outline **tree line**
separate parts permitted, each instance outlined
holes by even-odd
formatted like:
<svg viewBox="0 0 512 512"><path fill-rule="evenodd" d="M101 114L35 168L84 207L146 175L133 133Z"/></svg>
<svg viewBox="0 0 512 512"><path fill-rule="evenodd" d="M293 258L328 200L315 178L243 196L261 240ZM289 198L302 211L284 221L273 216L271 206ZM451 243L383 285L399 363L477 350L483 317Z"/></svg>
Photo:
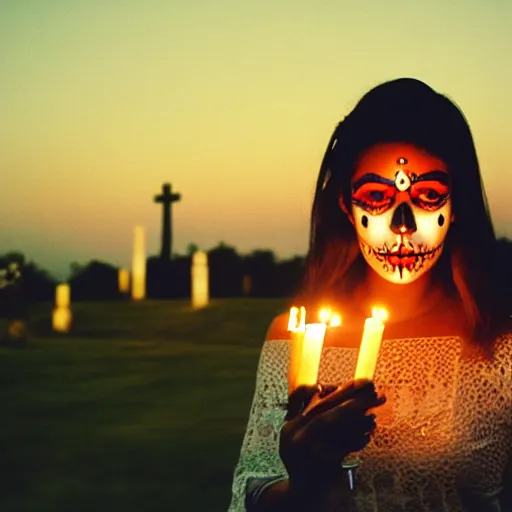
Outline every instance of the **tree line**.
<svg viewBox="0 0 512 512"><path fill-rule="evenodd" d="M222 242L215 247L207 251L208 257L210 294L212 298L221 298L246 296L257 297L286 297L292 295L301 281L305 257L299 256L280 261L272 250L258 249L247 255L239 254L235 247ZM192 260L192 255L197 249L196 244L189 244L186 254L174 254L172 261L164 261L158 256L150 256L147 260L146 275L147 297L153 299L178 298L189 298L191 292L190 271ZM85 263L71 262L67 282L71 285L72 301L103 300L121 300L124 296L119 290L119 266L97 259ZM17 286L22 288L24 295L29 302L54 301L55 288L59 281L49 272L33 261L28 261L22 252L12 251L0 256L0 269L7 269L9 264L16 263L22 271L22 277L19 284L3 287L0 279L0 315L2 310L2 296L7 290Z"/></svg>
<svg viewBox="0 0 512 512"><path fill-rule="evenodd" d="M247 255L239 254L235 247L221 242L215 247L207 251L208 257L210 294L212 298L246 297L290 297L299 289L303 277L305 257L299 256L280 261L272 250L258 249ZM13 290L17 289L27 302L53 301L58 281L48 272L32 261L27 261L21 252L9 252L0 257L0 316L13 305ZM192 255L198 247L190 243L186 254L176 254L171 261L162 260L159 256L152 256L147 259L147 297L151 299L183 299L191 296L190 272ZM75 262L71 264L68 282L71 287L72 301L113 300L120 300L128 298L118 290L119 267L110 263L98 260L93 260L83 264ZM496 265L503 270L503 300L510 301L512 310L512 297L509 291L512 287L512 240L503 238L498 241L499 255ZM9 286L9 266L15 263L21 270L20 283Z"/></svg>

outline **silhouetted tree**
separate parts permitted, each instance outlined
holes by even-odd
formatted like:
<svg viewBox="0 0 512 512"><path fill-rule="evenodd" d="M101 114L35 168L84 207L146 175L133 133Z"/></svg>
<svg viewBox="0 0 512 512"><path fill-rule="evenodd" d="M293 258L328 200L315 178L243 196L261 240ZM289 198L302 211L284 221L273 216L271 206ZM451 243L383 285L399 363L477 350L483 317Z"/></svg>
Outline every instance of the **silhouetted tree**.
<svg viewBox="0 0 512 512"><path fill-rule="evenodd" d="M296 256L291 259L278 262L276 265L275 279L276 289L275 295L282 297L290 297L298 293L304 273L305 267L305 257Z"/></svg>
<svg viewBox="0 0 512 512"><path fill-rule="evenodd" d="M69 276L69 280L73 279L77 276L84 270L85 266L75 261L71 263L69 267L70 271Z"/></svg>
<svg viewBox="0 0 512 512"><path fill-rule="evenodd" d="M19 269L21 278L17 285L20 286L20 290L26 302L48 301L53 300L56 283L56 279L32 261L27 262L24 254L18 251L12 251L0 256L0 269L6 269L10 263L16 263Z"/></svg>
<svg viewBox="0 0 512 512"><path fill-rule="evenodd" d="M305 258L297 256L287 260L278 261L271 250L258 249L247 255L240 255L235 248L222 241L217 246L207 251L209 264L210 294L212 298L238 297L243 295L243 277L249 274L252 284L251 297L290 297L298 291L303 275ZM158 256L153 256L147 259L147 296L154 299L189 298L191 290L191 256L197 249L197 245L192 243L187 246L186 255L175 255L171 261L166 261ZM94 260L85 265L74 262L70 265L72 300L110 300L122 298L118 288L118 267L104 262ZM52 276L33 262L27 262L21 252L12 251L0 258L0 269L10 261L15 262L22 268L23 277L21 290L24 296L31 301L53 301L57 282ZM501 298L512 311L512 241L502 237L498 242L498 255L496 266L500 271ZM0 292L0 315L2 309ZM4 311L6 301L4 296Z"/></svg>
<svg viewBox="0 0 512 512"><path fill-rule="evenodd" d="M10 253L0 258L0 318L4 318L10 320L17 318L24 318L26 315L26 303L23 291L23 285L22 274L24 257L18 253Z"/></svg>
<svg viewBox="0 0 512 512"><path fill-rule="evenodd" d="M10 251L1 256L0 257L0 264L4 267L10 263L16 263L21 269L25 265L26 261L25 255L19 251Z"/></svg>
<svg viewBox="0 0 512 512"><path fill-rule="evenodd" d="M255 297L277 297L281 295L276 279L277 275L277 271L275 254L270 250L256 250L244 258L244 267L245 273L250 275L252 282L252 288L251 295Z"/></svg>
<svg viewBox="0 0 512 512"><path fill-rule="evenodd" d="M147 273L146 277L147 293L148 298L157 299L185 298L190 296L190 264L191 258L187 256L174 255L172 260L165 260L156 255L147 259Z"/></svg>
<svg viewBox="0 0 512 512"><path fill-rule="evenodd" d="M55 289L58 281L46 271L40 268L33 262L29 262L24 266L23 273L23 284L27 299L29 302L54 301Z"/></svg>
<svg viewBox="0 0 512 512"><path fill-rule="evenodd" d="M209 279L210 291L211 297L223 298L224 297L237 297L242 294L243 272L243 262L242 258L237 252L235 248L221 242L218 246L208 251Z"/></svg>
<svg viewBox="0 0 512 512"><path fill-rule="evenodd" d="M0 344L12 347L21 347L26 345L27 337L28 306L23 287L23 265L25 261L24 254L17 252L11 252L0 258Z"/></svg>
<svg viewBox="0 0 512 512"><path fill-rule="evenodd" d="M191 243L188 244L186 250L186 255L188 256L192 256L195 252L199 250L199 246L196 244L191 242Z"/></svg>
<svg viewBox="0 0 512 512"><path fill-rule="evenodd" d="M86 265L73 277L69 281L73 301L94 300L117 300L121 298L121 293L119 292L118 279L119 269L112 265L101 261L93 260Z"/></svg>

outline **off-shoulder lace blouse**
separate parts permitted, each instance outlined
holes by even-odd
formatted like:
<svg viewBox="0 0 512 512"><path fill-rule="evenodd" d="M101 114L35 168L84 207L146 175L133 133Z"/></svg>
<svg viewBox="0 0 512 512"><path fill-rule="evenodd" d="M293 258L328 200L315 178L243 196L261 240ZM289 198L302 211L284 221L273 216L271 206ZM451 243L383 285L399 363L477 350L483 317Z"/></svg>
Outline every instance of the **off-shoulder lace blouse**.
<svg viewBox="0 0 512 512"><path fill-rule="evenodd" d="M360 454L363 462L357 471L356 492L349 493L345 482L340 482L329 498L329 510L368 512L474 511L483 512L512 511L505 482L512 444L512 336L504 336L497 341L495 353L491 360L463 357L461 341L456 337L383 340L375 376L376 385L389 399L378 415L378 426L371 442ZM279 456L279 433L286 413L280 405L287 401L288 340L265 341L260 357L254 397L238 463L234 474L230 512L245 511L245 484L251 477L288 476ZM324 347L319 370L319 382L340 385L351 379L354 373L358 350L353 348Z"/></svg>

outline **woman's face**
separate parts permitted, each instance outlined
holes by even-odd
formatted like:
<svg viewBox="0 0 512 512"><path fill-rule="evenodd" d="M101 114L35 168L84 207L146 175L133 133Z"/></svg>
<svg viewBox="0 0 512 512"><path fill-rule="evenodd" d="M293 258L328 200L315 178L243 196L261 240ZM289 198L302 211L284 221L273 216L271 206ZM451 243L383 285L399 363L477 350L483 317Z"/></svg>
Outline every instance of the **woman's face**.
<svg viewBox="0 0 512 512"><path fill-rule="evenodd" d="M415 146L404 143L387 143L374 146L365 152L359 162L351 182L352 187L350 217L355 227L362 255L375 272L388 281L404 284L413 282L431 269L440 257L452 218L452 209L449 171L442 160Z"/></svg>

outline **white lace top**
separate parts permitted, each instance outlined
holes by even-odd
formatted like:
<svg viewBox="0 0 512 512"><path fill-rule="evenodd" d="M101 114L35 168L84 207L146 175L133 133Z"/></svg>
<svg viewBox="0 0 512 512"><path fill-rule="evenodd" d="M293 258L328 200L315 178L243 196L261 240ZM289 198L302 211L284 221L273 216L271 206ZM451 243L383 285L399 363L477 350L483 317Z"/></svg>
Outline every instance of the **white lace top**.
<svg viewBox="0 0 512 512"><path fill-rule="evenodd" d="M473 510L483 512L512 510L501 494L512 447L512 335L499 338L493 361L461 358L461 341L457 338L426 338L383 341L375 375L376 386L387 395L387 402L378 413L376 430L372 441L360 454L363 462L357 471L356 491L351 493L342 481L329 498L328 510L348 512L404 512ZM278 405L287 402L288 340L265 341L260 358L257 375L256 388L239 460L234 475L230 512L244 511L245 488L248 478L287 474L278 454L279 434L286 412ZM342 384L353 377L358 351L352 348L324 347L319 372L319 383Z"/></svg>

